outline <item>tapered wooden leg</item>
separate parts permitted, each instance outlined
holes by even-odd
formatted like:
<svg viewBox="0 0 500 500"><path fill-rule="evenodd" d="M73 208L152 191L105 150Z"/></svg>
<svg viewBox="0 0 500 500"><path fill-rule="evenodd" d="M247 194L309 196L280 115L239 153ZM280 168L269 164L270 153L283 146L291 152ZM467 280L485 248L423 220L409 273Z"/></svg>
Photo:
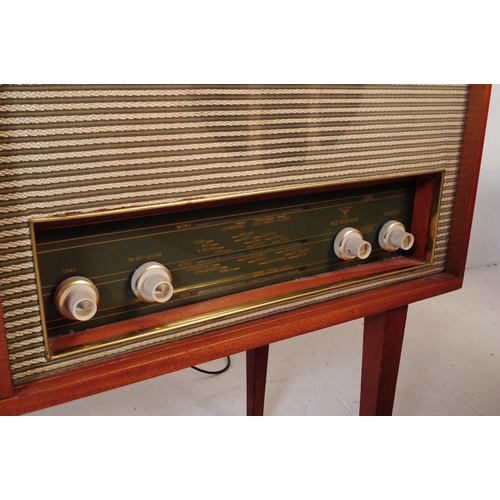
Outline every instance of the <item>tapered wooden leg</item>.
<svg viewBox="0 0 500 500"><path fill-rule="evenodd" d="M379 415L384 416L392 415L398 373L402 348L408 305L391 310L365 318L364 330L362 364L361 385L360 415L367 416Z"/></svg>
<svg viewBox="0 0 500 500"><path fill-rule="evenodd" d="M263 346L246 352L247 372L247 416L263 416L268 358L269 348L268 344Z"/></svg>

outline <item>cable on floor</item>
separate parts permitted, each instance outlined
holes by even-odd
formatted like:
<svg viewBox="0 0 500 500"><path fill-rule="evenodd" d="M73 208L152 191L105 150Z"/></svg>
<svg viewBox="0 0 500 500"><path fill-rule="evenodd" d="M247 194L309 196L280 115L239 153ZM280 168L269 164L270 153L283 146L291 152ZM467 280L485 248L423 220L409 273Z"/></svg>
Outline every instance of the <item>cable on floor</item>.
<svg viewBox="0 0 500 500"><path fill-rule="evenodd" d="M193 369L202 373L214 375L223 373L229 369L231 363L230 358L230 356L227 356L227 363L225 367L219 370L215 371L211 371L202 369L196 366L192 366Z"/></svg>

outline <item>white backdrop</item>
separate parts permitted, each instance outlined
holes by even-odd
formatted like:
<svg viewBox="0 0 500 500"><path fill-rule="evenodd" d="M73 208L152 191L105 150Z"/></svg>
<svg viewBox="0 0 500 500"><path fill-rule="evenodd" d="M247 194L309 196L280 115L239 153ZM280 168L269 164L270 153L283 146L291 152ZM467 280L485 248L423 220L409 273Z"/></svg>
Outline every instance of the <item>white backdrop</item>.
<svg viewBox="0 0 500 500"><path fill-rule="evenodd" d="M468 267L479 267L500 264L500 84L493 85L482 163L475 211L467 264Z"/></svg>

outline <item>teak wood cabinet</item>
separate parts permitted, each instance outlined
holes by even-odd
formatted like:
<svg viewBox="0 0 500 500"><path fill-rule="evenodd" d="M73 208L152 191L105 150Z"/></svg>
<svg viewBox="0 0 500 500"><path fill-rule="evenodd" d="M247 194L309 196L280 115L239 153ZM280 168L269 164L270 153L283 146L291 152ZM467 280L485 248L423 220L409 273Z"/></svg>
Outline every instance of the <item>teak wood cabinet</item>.
<svg viewBox="0 0 500 500"><path fill-rule="evenodd" d="M247 355L247 415L264 415L267 362L270 344L314 331L360 318L365 318L362 363L360 415L391 415L393 407L407 312L409 304L458 289L462 287L478 180L491 85L470 85L462 144L459 171L445 269L437 274L408 280L277 313L225 327L80 365L18 383L13 383L9 353L4 325L5 317L0 314L0 414L6 415L27 413L130 384L244 351ZM252 292L255 300L266 299L266 287ZM143 320L134 320L134 330L153 320L146 316ZM230 301L235 298L217 299Z"/></svg>

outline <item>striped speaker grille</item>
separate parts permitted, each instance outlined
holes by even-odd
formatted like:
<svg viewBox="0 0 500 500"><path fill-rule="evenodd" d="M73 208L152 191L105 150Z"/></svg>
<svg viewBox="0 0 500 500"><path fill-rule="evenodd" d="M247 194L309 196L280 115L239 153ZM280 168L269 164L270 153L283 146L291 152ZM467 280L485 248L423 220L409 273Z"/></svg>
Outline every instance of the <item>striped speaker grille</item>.
<svg viewBox="0 0 500 500"><path fill-rule="evenodd" d="M158 338L70 359L49 362L45 358L29 231L29 219L68 213L91 213L103 210L177 202L187 199L244 194L310 185L377 178L387 176L446 170L439 233L434 264L418 275L437 273L444 268L468 95L468 85L431 86L343 85L210 85L204 86L170 85L2 85L0 89L0 287L10 358L15 382L165 340L202 333L201 327L183 330L164 338ZM380 281L352 286L316 297L211 324L213 328L318 301L408 279L408 273Z"/></svg>

